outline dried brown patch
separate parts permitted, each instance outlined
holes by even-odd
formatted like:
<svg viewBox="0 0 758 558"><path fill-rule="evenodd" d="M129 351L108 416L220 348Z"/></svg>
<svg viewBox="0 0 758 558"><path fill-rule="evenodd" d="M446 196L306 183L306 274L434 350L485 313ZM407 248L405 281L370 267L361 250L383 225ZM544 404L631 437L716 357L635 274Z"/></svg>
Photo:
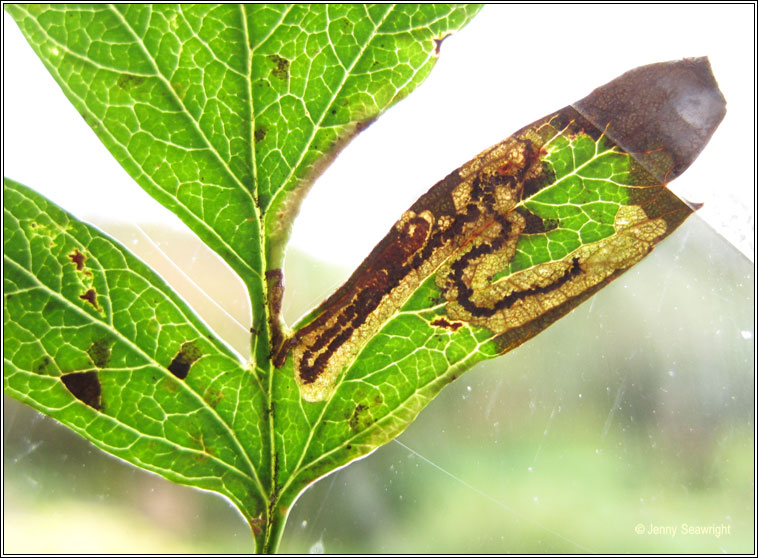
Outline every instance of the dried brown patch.
<svg viewBox="0 0 758 558"><path fill-rule="evenodd" d="M100 381L96 371L89 371L85 372L77 372L71 373L61 376L62 383L72 395L87 405L97 410L102 410L101 389Z"/></svg>

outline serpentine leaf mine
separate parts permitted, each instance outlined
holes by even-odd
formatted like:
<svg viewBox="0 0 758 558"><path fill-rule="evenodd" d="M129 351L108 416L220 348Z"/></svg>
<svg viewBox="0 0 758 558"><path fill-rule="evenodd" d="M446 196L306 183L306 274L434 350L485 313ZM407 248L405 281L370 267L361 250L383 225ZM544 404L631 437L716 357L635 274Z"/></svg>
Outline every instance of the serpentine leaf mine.
<svg viewBox="0 0 758 558"><path fill-rule="evenodd" d="M320 401L329 398L337 381L367 343L403 307L426 280L437 293L430 301L441 307L430 324L453 333L463 326L486 331L498 354L513 349L558 319L649 253L656 243L674 230L694 210L666 189L666 183L681 174L700 153L725 114L725 103L705 58L656 64L638 68L601 87L582 100L541 119L486 150L436 184L406 211L345 284L309 315L289 338L278 345L274 361L280 367L292 349L296 380L305 401Z"/></svg>

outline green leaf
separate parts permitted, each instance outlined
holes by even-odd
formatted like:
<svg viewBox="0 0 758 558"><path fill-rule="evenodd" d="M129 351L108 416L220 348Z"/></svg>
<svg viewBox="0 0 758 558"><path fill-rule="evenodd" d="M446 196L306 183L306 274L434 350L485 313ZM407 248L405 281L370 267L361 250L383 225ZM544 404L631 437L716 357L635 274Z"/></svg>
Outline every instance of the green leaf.
<svg viewBox="0 0 758 558"><path fill-rule="evenodd" d="M29 189L6 178L4 185L4 324L4 392L61 421L105 451L177 482L216 491L230 498L242 510L263 509L267 497L266 438L263 431L264 400L259 381L157 275L109 237L80 222Z"/></svg>
<svg viewBox="0 0 758 558"><path fill-rule="evenodd" d="M448 256L433 273L409 292L395 314L380 323L376 331L362 339L360 355L348 370L338 370L333 396L325 402L303 400L290 358L281 370L273 372L266 357L269 349L265 332L258 335L258 368L246 376L253 384L258 377L265 396L245 395L254 407L263 435L249 438L263 446L259 481L266 499L252 497L241 504L254 529L266 534L263 549L275 548L276 529L300 489L320 475L371 450L400 431L445 382L480 358L488 358L520 343L581 300L578 295L542 323L507 330L490 319L477 321L458 295L452 292L444 280L456 280L453 265L469 253L459 246L458 253ZM540 158L554 177L523 197L518 206L508 211L524 218L524 227L512 253L501 254L477 294L491 292L489 281L514 281L527 278L515 302L552 294L578 277L599 274L588 267L595 263L601 273L613 268L613 275L638 259L628 242L629 228L665 221L667 234L687 210L646 174L651 169L634 157L614 157L630 150L625 144L602 138L606 127L581 110L591 124L555 136ZM272 240L260 239L258 248L268 251L250 282L258 320L266 317L263 309L264 271L276 272L288 222L318 164L314 164L290 189L268 190L253 198L253 209L265 207L269 210L254 223ZM94 368L75 372L70 380L58 380L78 404L103 411L103 391L92 388L109 345L92 342L85 351ZM181 376L189 367L188 383L205 356L204 349L184 341L163 367ZM291 60L285 56L289 41L283 41L277 53L268 55L269 85L292 78ZM229 239L213 228L226 207L209 199L203 220L215 223L205 233L217 239L220 253ZM597 263L591 244L603 249L620 244L621 261ZM85 262L83 251L71 251L68 263L59 252L51 260L61 267ZM338 306L338 295L300 325L295 337L312 325L326 308ZM466 242L485 247L494 239L483 230L470 233ZM88 287L79 298L85 309L101 304L97 289L90 296ZM251 129L246 141L265 141L269 130ZM642 253L663 236L644 233L641 242ZM271 153L284 157L291 139L283 138ZM376 256L355 276L359 280L376 267ZM284 127L295 145L301 128ZM645 199L645 192L659 194L665 204ZM268 287L274 293L281 290L274 273ZM282 101L279 112L298 116ZM547 271L544 285L527 274L540 275ZM422 225L411 216L399 224ZM439 210L428 198L420 207ZM211 333L205 332L207 342L215 346ZM203 390L213 383L210 378L199 387ZM590 288L597 289L609 278L604 278ZM263 332L266 323L257 322L256 329ZM254 466L258 460L244 447ZM206 194L212 198L215 191L212 187ZM291 26L297 36L301 27ZM161 120L149 118L150 126ZM134 81L127 76L124 86ZM237 271L245 277L243 265ZM104 13L115 14L119 7Z"/></svg>
<svg viewBox="0 0 758 558"><path fill-rule="evenodd" d="M301 197L326 163L356 133L387 108L411 92L427 76L436 60L435 40L462 26L478 11L478 6L454 7L439 5L279 5L89 5L8 5L8 9L61 88L115 157L145 190L171 210L228 262L249 286L260 273L264 253L271 269L281 266L284 245Z"/></svg>
<svg viewBox="0 0 758 558"><path fill-rule="evenodd" d="M240 508L254 531L259 551L275 550L289 509L302 490L317 478L377 448L399 434L440 390L477 362L505 353L543 330L637 262L692 212L664 186L690 165L723 117L723 102L705 59L647 67L630 72L584 99L525 128L447 176L409 209L343 287L286 335L280 323L283 250L295 212L313 177L349 138L418 83L428 71L446 31L461 25L473 11L439 6L191 7L138 6L46 8L13 6L14 14L59 83L117 158L147 191L173 210L240 274L250 293L253 309L253 365L242 365L155 275L115 244L13 182L7 185L6 316L7 391L67 424L109 451L172 479L223 493ZM156 288L171 304L152 296Z"/></svg>
<svg viewBox="0 0 758 558"><path fill-rule="evenodd" d="M274 425L276 377L268 355L281 339L280 311L282 253L301 200L314 178L347 141L387 108L413 90L430 72L445 36L464 25L480 7L432 5L322 6L14 5L7 8L65 94L119 162L147 192L175 213L240 275L251 297L254 365L241 364L163 283L126 251L14 182L7 185L6 263L15 272L6 274L6 356L10 361L5 390L68 425L104 449L173 480L214 490L230 497L250 523L260 551L275 550L294 491L280 496ZM94 321L86 327L70 315L73 302ZM145 284L157 288L177 306L176 312L166 308ZM119 272L144 276L144 283L125 281ZM42 221L51 220L41 238L32 218ZM69 301L60 309L44 297ZM67 244L58 241L61 229L69 234ZM56 272L64 273L65 282L55 282ZM121 375L109 373L114 363Z"/></svg>
<svg viewBox="0 0 758 558"><path fill-rule="evenodd" d="M706 59L647 66L636 69L600 88L581 101L537 121L484 152L437 184L407 211L345 284L300 323L277 357L284 364L284 378L296 377L288 386L282 378L275 393L277 430L278 479L283 477L282 492L298 491L312 479L396 437L442 388L478 362L510 351L549 326L640 260L693 211L666 188L664 179L677 176L691 164L726 112ZM681 119L678 108L684 101L700 108ZM632 113L627 107L633 97L645 108ZM283 360L291 349L294 357Z"/></svg>

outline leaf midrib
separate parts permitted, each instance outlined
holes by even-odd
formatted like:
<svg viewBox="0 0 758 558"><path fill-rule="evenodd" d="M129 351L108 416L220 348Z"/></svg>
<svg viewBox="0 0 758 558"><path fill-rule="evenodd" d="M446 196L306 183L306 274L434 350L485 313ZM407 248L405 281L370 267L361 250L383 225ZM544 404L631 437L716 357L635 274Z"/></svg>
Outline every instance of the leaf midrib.
<svg viewBox="0 0 758 558"><path fill-rule="evenodd" d="M142 52L145 58L150 64L154 71L153 77L157 77L163 82L165 89L169 91L172 99L180 106L184 109L184 113L193 124L195 131L203 140L209 151L215 155L217 160L223 167L230 177L233 177L236 185L239 190L247 194L252 204L255 204L250 191L245 188L237 176L231 169L227 163L215 149L209 139L183 101L176 94L168 79L160 72L153 58L145 47L144 43L121 13L113 4L109 4L108 8L119 18ZM208 53L216 60L218 59L213 52L193 31L193 36L197 37L199 42L206 48ZM181 12L181 5L176 8ZM187 28L192 29L189 23ZM186 18L181 18L186 21Z"/></svg>

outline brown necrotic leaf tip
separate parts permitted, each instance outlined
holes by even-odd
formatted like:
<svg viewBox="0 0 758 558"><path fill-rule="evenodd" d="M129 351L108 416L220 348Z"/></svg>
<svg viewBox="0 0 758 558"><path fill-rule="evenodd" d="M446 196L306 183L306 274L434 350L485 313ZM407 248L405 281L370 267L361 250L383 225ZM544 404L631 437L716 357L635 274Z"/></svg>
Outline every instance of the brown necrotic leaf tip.
<svg viewBox="0 0 758 558"><path fill-rule="evenodd" d="M714 78L708 58L703 57L654 64L633 69L598 89L572 106L618 145L633 156L658 180L665 183L681 175L699 155L726 114L726 102Z"/></svg>

